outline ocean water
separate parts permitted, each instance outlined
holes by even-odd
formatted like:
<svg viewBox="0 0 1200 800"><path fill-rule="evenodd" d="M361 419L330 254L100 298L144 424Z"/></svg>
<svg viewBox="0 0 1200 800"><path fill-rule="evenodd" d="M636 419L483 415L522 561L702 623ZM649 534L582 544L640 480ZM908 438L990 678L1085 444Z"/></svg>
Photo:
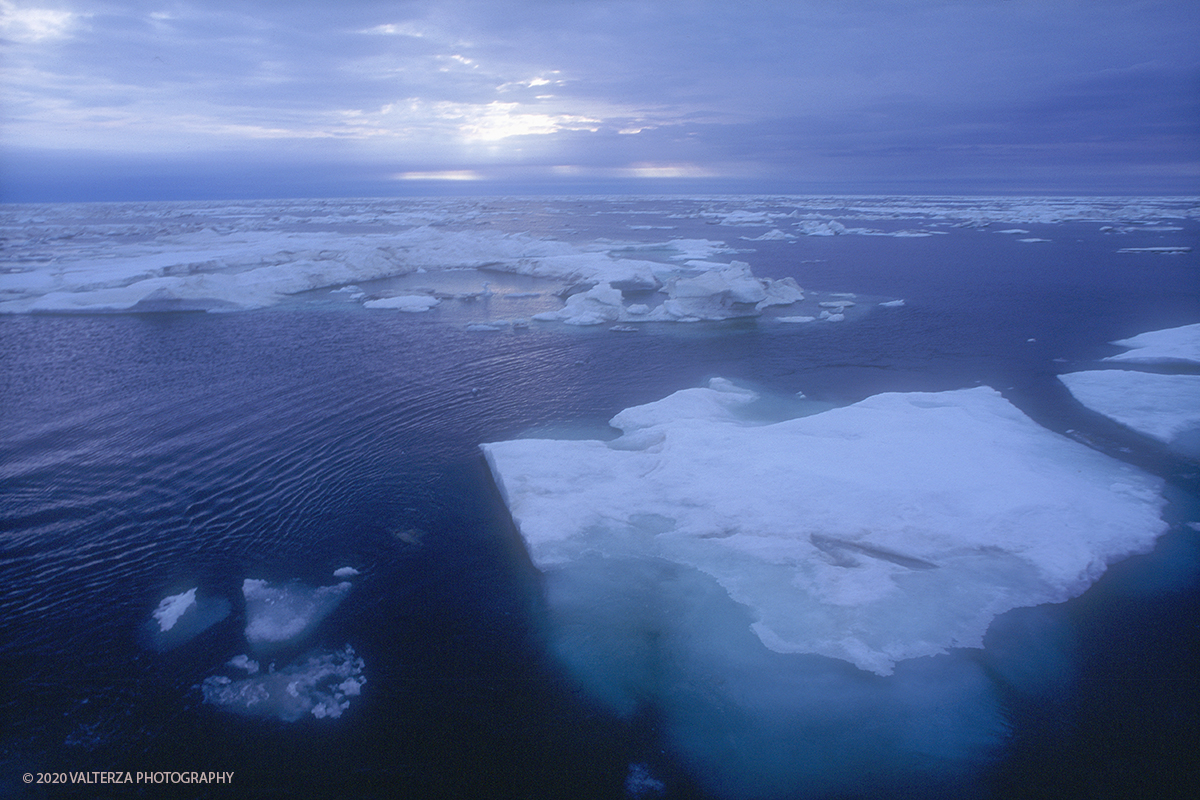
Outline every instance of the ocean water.
<svg viewBox="0 0 1200 800"><path fill-rule="evenodd" d="M1196 199L666 197L404 200L19 206L0 209L0 583L0 790L19 796L148 796L163 787L23 785L23 773L233 771L234 788L173 786L176 796L511 797L1187 797L1200 725L1200 544L1200 464L1080 406L1055 378L1121 351L1112 340L1200 321L1200 215ZM555 647L553 585L532 565L478 449L481 443L528 437L612 438L611 416L720 376L757 389L778 417L793 415L796 393L831 408L882 392L943 391L987 384L1043 426L1166 480L1166 532L1155 551L1120 562L1078 599L997 619L988 641L1018 673L989 675L1003 725L993 745L963 760L936 749L918 758L882 731L803 730L802 736L860 743L874 774L818 765L791 772L746 753L771 735L746 719L702 714L683 734L649 701L632 710L611 707ZM562 289L634 262L690 275L736 260L765 280L795 279L805 301L728 319L588 325L531 318L559 312ZM227 662L241 654L279 672L349 647L362 659L361 685L338 717L251 715L205 700L206 679L249 677ZM311 588L336 585L339 567L357 569L343 598L302 637L262 647L247 641L246 579L295 590L299 616ZM230 610L189 640L165 641L152 616L162 600L194 589ZM364 306L364 301L410 295L439 299L421 314ZM779 317L813 316L851 298L841 321L782 322ZM628 294L652 306L664 301L635 286ZM737 762L724 773L695 754Z"/></svg>

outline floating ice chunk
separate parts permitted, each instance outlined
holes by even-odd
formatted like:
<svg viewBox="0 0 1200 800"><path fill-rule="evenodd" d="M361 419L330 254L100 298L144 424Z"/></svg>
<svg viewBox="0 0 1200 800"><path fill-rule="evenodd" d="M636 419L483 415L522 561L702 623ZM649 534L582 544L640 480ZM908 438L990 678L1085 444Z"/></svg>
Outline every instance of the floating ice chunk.
<svg viewBox="0 0 1200 800"><path fill-rule="evenodd" d="M996 233L1015 235L1025 235L1030 233L1030 231L1022 229L1016 228L999 231Z"/></svg>
<svg viewBox="0 0 1200 800"><path fill-rule="evenodd" d="M250 644L267 645L300 640L340 604L353 585L348 582L315 588L296 583L273 587L263 580L246 579L243 583L247 620L245 635Z"/></svg>
<svg viewBox="0 0 1200 800"><path fill-rule="evenodd" d="M1023 238L1018 240L1019 241L1029 243L1041 243L1050 242L1051 240L1043 238Z"/></svg>
<svg viewBox="0 0 1200 800"><path fill-rule="evenodd" d="M232 607L226 599L197 597L198 587L179 594L163 598L152 614L152 620L149 624L150 641L156 649L165 650L181 645L228 616Z"/></svg>
<svg viewBox="0 0 1200 800"><path fill-rule="evenodd" d="M643 303L624 305L624 293L610 282L603 282L569 296L561 310L538 313L533 318L540 321L560 321L575 325L598 325L615 322L644 321L682 322L704 320L721 320L735 317L756 315L764 308L777 305L787 305L803 299L803 292L793 279L770 280L755 278L747 263L735 261L728 265L715 266L704 262L690 262L691 266L714 267L699 273L668 276L665 287L666 299L654 309Z"/></svg>
<svg viewBox="0 0 1200 800"><path fill-rule="evenodd" d="M228 662L228 666L244 670L248 674L252 675L259 672L260 666L258 662L251 659L244 653L233 658Z"/></svg>
<svg viewBox="0 0 1200 800"><path fill-rule="evenodd" d="M830 236L847 233L847 229L842 223L835 221L827 221L807 220L797 224L803 234L810 236Z"/></svg>
<svg viewBox="0 0 1200 800"><path fill-rule="evenodd" d="M655 778L646 764L635 763L630 765L625 784L625 793L627 797L634 799L660 797L664 794L666 787L664 782Z"/></svg>
<svg viewBox="0 0 1200 800"><path fill-rule="evenodd" d="M833 312L829 310L825 310L820 313L820 318L830 322L839 322L845 320L845 314L838 312Z"/></svg>
<svg viewBox="0 0 1200 800"><path fill-rule="evenodd" d="M161 631L165 632L170 630L178 620L180 616L196 604L195 596L197 589L193 588L181 594L164 598L153 613L153 617L158 621Z"/></svg>
<svg viewBox="0 0 1200 800"><path fill-rule="evenodd" d="M681 390L661 400L623 410L610 420L610 425L621 430L627 436L632 436L639 431L658 428L668 423L691 420L723 420L732 421L740 418L735 411L758 399L758 394L722 378L714 378L709 381L707 388L700 388Z"/></svg>
<svg viewBox="0 0 1200 800"><path fill-rule="evenodd" d="M350 706L349 698L359 695L366 680L363 674L365 664L348 645L340 651L317 653L279 670L263 674L248 670L250 676L237 681L221 674L207 677L201 685L204 701L238 714L276 718L286 722L294 722L310 714L318 719L340 717Z"/></svg>
<svg viewBox="0 0 1200 800"><path fill-rule="evenodd" d="M886 301L878 304L882 307L901 307L905 305L905 301L902 299L896 299L898 300Z"/></svg>
<svg viewBox="0 0 1200 800"><path fill-rule="evenodd" d="M611 421L626 434L612 442L531 440L486 444L481 447L535 564L548 570L596 553L611 559L655 559L687 565L713 576L734 600L752 609L757 638L776 652L819 654L848 661L864 669L887 675L898 661L979 645L992 618L1011 608L1065 600L1085 590L1116 559L1149 549L1165 527L1160 518L1159 480L1039 427L988 387L950 392L879 395L845 408L771 425L747 426L732 410L748 396L720 386L679 392L661 402L626 410Z"/></svg>
<svg viewBox="0 0 1200 800"><path fill-rule="evenodd" d="M785 241L797 239L795 235L786 233L778 229L774 229L756 237L739 237L747 241L777 241L781 240Z"/></svg>
<svg viewBox="0 0 1200 800"><path fill-rule="evenodd" d="M1142 363L1173 363L1178 362L1194 364L1200 364L1200 323L1143 333L1130 338L1116 341L1113 344L1132 349L1128 352L1108 357L1103 360Z"/></svg>
<svg viewBox="0 0 1200 800"><path fill-rule="evenodd" d="M365 301L362 305L366 308L379 309L394 309L411 313L428 311L441 302L435 297L424 295L409 295Z"/></svg>
<svg viewBox="0 0 1200 800"><path fill-rule="evenodd" d="M668 298L651 315L659 319L698 319L717 320L740 316L751 316L767 306L791 304L803 299L802 289L790 278L774 281L758 279L751 273L748 263L734 261L726 267L711 269L697 276L676 278L667 285Z"/></svg>
<svg viewBox="0 0 1200 800"><path fill-rule="evenodd" d="M334 577L343 578L356 576L360 574L358 570L352 567L347 566L336 569L333 573Z"/></svg>
<svg viewBox="0 0 1200 800"><path fill-rule="evenodd" d="M813 316L782 316L774 318L777 322L786 323L803 323L816 321L817 317Z"/></svg>
<svg viewBox="0 0 1200 800"><path fill-rule="evenodd" d="M1123 248L1116 251L1120 254L1124 254L1147 253L1165 255L1174 255L1192 252L1193 248L1189 246L1166 246L1164 247Z"/></svg>
<svg viewBox="0 0 1200 800"><path fill-rule="evenodd" d="M1179 445L1182 437L1200 430L1200 375L1167 375L1114 369L1063 374L1058 377L1081 403L1125 426L1169 445Z"/></svg>
<svg viewBox="0 0 1200 800"><path fill-rule="evenodd" d="M563 308L555 312L545 312L533 316L535 320L550 320L557 319L572 325L597 325L621 319L623 308L623 294L609 283L601 283L584 292L574 294L568 297Z"/></svg>

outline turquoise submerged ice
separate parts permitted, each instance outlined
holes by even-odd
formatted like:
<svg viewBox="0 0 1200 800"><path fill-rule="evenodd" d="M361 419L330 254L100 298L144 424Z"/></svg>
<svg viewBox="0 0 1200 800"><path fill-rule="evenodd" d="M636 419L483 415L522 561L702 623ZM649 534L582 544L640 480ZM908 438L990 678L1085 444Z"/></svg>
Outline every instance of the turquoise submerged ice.
<svg viewBox="0 0 1200 800"><path fill-rule="evenodd" d="M585 563L676 564L711 577L731 599L749 610L749 627L765 647L778 653L813 654L847 661L864 670L887 676L900 661L980 645L992 619L1010 609L1064 601L1083 592L1117 559L1149 549L1164 530L1159 480L1040 427L988 387L940 393L881 394L844 408L773 424L753 424L738 412L756 396L719 378L704 388L680 391L659 402L627 409L610 422L624 434L612 442L523 440L482 445L484 453L534 562L549 573Z"/></svg>

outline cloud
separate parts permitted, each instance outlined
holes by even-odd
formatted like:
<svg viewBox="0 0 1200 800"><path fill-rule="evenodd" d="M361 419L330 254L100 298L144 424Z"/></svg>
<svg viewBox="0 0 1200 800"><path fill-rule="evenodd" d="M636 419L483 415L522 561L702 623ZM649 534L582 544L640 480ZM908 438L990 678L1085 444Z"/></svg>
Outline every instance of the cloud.
<svg viewBox="0 0 1200 800"><path fill-rule="evenodd" d="M39 7L21 6L10 0L0 0L0 37L19 43L34 43L65 38L84 16L70 11Z"/></svg>
<svg viewBox="0 0 1200 800"><path fill-rule="evenodd" d="M1089 170L1132 173L1200 162L1196 149L1200 7L1186 0L977 0L864 0L855 4L772 0L740 5L712 0L572 0L358 2L178 0L167 6L139 0L112 0L87 8L70 0L0 0L5 52L0 67L0 146L130 154L258 153L264 141L304 163L374 163L380 174L450 172L553 174L555 164L626 179L730 176L836 180L838 173L893 182L974 175L984 182L1017 174L1053 176L1055 159L1074 164L1064 179Z"/></svg>

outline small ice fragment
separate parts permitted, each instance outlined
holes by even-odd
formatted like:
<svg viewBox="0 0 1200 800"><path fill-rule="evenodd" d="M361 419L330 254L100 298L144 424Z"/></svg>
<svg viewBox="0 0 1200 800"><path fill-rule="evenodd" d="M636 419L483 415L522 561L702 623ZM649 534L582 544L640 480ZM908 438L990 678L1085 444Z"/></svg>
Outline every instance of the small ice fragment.
<svg viewBox="0 0 1200 800"><path fill-rule="evenodd" d="M195 596L197 589L193 588L180 594L164 598L153 613L154 618L158 621L161 631L165 632L170 630L185 612L196 604Z"/></svg>
<svg viewBox="0 0 1200 800"><path fill-rule="evenodd" d="M359 571L351 567L347 566L336 569L333 573L334 577L342 578L355 576L360 574Z"/></svg>
<svg viewBox="0 0 1200 800"><path fill-rule="evenodd" d="M252 675L259 672L260 666L258 662L251 659L246 654L240 654L231 659L228 663L229 666L242 669L248 674Z"/></svg>
<svg viewBox="0 0 1200 800"><path fill-rule="evenodd" d="M653 777L647 765L638 763L630 765L625 784L626 796L635 800L642 798L662 796L666 788L663 782Z"/></svg>
<svg viewBox="0 0 1200 800"><path fill-rule="evenodd" d="M394 309L404 312L415 313L428 311L441 302L435 297L424 295L411 295L371 300L364 302L363 307L373 309Z"/></svg>
<svg viewBox="0 0 1200 800"><path fill-rule="evenodd" d="M231 610L229 602L222 598L211 598L197 597L197 587L185 592L164 598L152 613L152 619L147 621L146 628L151 646L161 651L181 645L228 616Z"/></svg>

